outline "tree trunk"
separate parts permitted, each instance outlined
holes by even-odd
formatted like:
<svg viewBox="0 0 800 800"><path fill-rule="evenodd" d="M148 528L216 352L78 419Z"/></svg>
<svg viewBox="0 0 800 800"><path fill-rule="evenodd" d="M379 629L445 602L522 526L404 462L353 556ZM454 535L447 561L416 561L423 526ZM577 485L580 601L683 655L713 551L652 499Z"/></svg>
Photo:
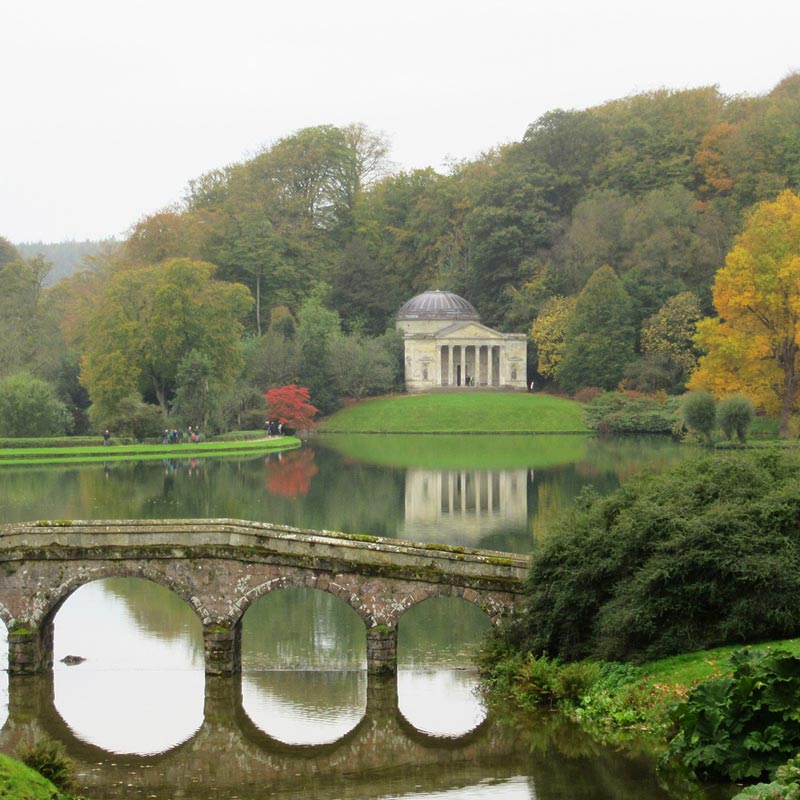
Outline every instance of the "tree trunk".
<svg viewBox="0 0 800 800"><path fill-rule="evenodd" d="M262 332L261 325L260 302L260 285L261 275L260 272L256 275L256 293L255 304L257 332L260 338Z"/></svg>

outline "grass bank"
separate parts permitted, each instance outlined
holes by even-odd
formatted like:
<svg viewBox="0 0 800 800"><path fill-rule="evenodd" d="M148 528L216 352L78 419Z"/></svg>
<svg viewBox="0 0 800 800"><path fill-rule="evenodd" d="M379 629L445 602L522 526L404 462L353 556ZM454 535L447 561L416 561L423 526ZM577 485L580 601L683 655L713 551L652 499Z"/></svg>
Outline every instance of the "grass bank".
<svg viewBox="0 0 800 800"><path fill-rule="evenodd" d="M59 792L55 785L35 771L24 764L4 754L0 754L0 797L6 800L73 800L73 796Z"/></svg>
<svg viewBox="0 0 800 800"><path fill-rule="evenodd" d="M486 433L587 433L582 405L574 401L543 394L492 392L475 391L395 396L368 400L340 411L323 421L319 426L321 432L356 433L440 433L463 434Z"/></svg>
<svg viewBox="0 0 800 800"><path fill-rule="evenodd" d="M675 703L685 699L690 689L702 681L730 673L729 658L734 651L744 649L740 644L678 655L639 664L588 661L569 663L519 654L497 655L487 649L482 656L482 675L490 697L503 701L509 700L518 708L558 707L600 739L617 743L646 742L652 750L663 749L675 731L669 712ZM782 649L800 657L800 638L751 645L752 650Z"/></svg>
<svg viewBox="0 0 800 800"><path fill-rule="evenodd" d="M211 441L171 445L143 444L73 446L0 448L0 467L15 465L59 463L78 463L175 458L191 458L197 456L226 456L294 449L300 446L300 440L293 437L277 437L279 438L239 441Z"/></svg>

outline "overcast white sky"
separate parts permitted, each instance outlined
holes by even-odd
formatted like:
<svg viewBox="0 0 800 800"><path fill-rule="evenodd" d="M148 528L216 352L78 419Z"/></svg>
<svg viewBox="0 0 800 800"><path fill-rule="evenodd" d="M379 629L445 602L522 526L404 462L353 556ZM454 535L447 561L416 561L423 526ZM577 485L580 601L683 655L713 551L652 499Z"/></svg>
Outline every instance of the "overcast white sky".
<svg viewBox="0 0 800 800"><path fill-rule="evenodd" d="M304 126L361 122L391 138L391 158L400 168L443 167L448 159L472 158L496 145L522 138L526 126L548 110L585 108L637 92L665 87L673 90L715 84L726 94L763 94L800 65L800 4L794 0L673 0L662 3L627 0L299 0L0 0L0 234L14 242L120 237L138 219L180 199L188 181L209 170L243 159Z"/></svg>

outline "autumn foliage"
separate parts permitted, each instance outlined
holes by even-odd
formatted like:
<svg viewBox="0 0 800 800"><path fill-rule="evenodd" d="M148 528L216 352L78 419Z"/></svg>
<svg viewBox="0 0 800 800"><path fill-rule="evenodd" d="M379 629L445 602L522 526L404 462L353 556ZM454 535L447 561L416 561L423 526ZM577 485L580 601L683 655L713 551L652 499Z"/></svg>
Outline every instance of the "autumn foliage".
<svg viewBox="0 0 800 800"><path fill-rule="evenodd" d="M788 190L781 193L775 201L759 204L752 213L744 230L727 256L725 266L717 272L713 289L714 305L720 317L702 320L697 327L696 343L706 352L690 383L690 388L707 390L718 397L734 392L741 392L769 413L780 413L781 436L789 435L789 420L797 408L800 397L800 197Z"/></svg>
<svg viewBox="0 0 800 800"><path fill-rule="evenodd" d="M314 416L318 413L318 409L310 403L309 389L290 384L285 386L267 391L264 396L267 403L267 416L271 419L276 419L283 425L296 429L304 429L312 426Z"/></svg>

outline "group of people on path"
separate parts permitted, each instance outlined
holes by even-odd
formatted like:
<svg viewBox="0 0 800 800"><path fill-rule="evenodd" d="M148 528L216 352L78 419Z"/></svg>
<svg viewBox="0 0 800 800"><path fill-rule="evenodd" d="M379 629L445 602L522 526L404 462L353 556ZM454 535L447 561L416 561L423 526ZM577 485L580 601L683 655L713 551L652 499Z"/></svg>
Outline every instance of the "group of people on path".
<svg viewBox="0 0 800 800"><path fill-rule="evenodd" d="M277 420L270 419L265 421L264 428L268 436L280 436L284 435L284 425Z"/></svg>
<svg viewBox="0 0 800 800"><path fill-rule="evenodd" d="M173 444L179 444L183 443L184 437L190 442L195 443L200 440L200 431L199 426L193 429L190 425L185 435L182 429L163 430L162 445Z"/></svg>

